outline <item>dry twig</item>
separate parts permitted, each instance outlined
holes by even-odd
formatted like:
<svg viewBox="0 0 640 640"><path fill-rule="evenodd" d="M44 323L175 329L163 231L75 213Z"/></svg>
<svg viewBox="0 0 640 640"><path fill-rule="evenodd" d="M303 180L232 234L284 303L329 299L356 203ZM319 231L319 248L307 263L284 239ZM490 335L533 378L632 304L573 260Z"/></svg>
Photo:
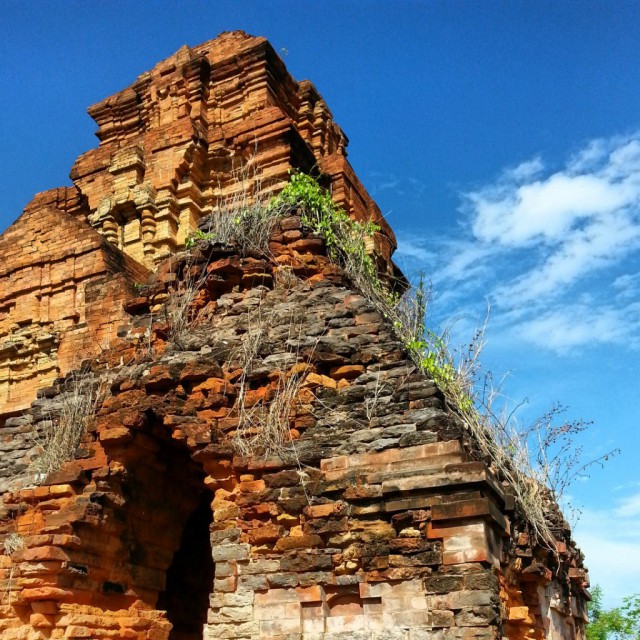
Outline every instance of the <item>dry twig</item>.
<svg viewBox="0 0 640 640"><path fill-rule="evenodd" d="M106 391L104 384L92 378L90 374L79 371L75 371L66 379L64 392L59 396L60 409L50 416L50 424L42 437L37 438L36 442L40 449L40 454L33 460L31 467L37 482L41 482L51 473L59 469L64 462L73 459L82 439L94 418L98 406L103 399Z"/></svg>

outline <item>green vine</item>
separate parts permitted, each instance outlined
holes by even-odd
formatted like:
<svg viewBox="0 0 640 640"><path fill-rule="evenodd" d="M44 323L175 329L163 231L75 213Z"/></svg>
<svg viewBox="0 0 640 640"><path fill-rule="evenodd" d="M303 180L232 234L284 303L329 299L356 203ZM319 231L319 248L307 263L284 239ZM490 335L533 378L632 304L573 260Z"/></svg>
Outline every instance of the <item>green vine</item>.
<svg viewBox="0 0 640 640"><path fill-rule="evenodd" d="M446 394L455 396L461 411L468 412L474 409L473 402L467 393L460 390L457 370L443 338L426 328L425 321L427 298L423 280L412 290L412 295L403 297L393 292L380 280L375 262L367 250L367 240L381 229L374 222L361 222L352 220L345 211L334 203L329 192L321 187L313 177L302 173L292 173L289 182L277 197L272 200L271 205L279 209L282 205L300 210L303 225L325 241L329 257L343 268L365 295L392 323L414 362L421 371L428 373ZM408 299L410 309L408 313L405 305Z"/></svg>
<svg viewBox="0 0 640 640"><path fill-rule="evenodd" d="M301 219L304 226L319 236L325 241L329 257L343 266L352 277L365 278L378 289L382 287L378 278L376 266L367 249L366 239L372 237L381 228L373 222L361 222L352 220L345 211L334 203L329 192L321 187L313 177L302 173L292 173L289 182L275 199L276 204L283 203L293 208L298 208L301 212Z"/></svg>

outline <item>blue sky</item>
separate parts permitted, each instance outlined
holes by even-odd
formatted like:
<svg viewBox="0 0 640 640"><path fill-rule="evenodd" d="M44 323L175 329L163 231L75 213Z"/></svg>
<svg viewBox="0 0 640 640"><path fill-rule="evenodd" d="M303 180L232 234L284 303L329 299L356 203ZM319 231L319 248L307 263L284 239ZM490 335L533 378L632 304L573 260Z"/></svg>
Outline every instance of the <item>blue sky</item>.
<svg viewBox="0 0 640 640"><path fill-rule="evenodd" d="M575 535L587 555L593 583L602 583L609 605L640 589L640 479L636 457L639 450L640 256L640 3L622 1L541 2L279 1L36 2L7 0L3 5L0 76L0 231L7 227L36 192L69 183L68 172L77 155L97 144L86 108L123 87L184 44L197 45L225 30L240 29L269 38L296 79L312 79L350 139L350 160L397 233L401 246L396 259L408 274L427 273L434 290L429 322L442 328L455 319L453 334L463 340L492 306L483 363L498 374L508 373L504 391L514 402L529 399L519 416L527 422L558 401L569 407L567 416L595 421L580 442L587 460L619 446L623 453L570 489L570 499L584 510Z"/></svg>

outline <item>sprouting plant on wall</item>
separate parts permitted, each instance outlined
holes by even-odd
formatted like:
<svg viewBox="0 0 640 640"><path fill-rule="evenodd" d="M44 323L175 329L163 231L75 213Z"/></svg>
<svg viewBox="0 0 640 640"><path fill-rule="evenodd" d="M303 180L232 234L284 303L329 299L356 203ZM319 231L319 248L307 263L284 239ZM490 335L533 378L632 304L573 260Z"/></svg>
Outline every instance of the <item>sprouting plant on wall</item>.
<svg viewBox="0 0 640 640"><path fill-rule="evenodd" d="M212 232L205 232L199 229L197 229L194 233L188 236L185 240L185 248L190 249L194 247L197 243L202 242L211 242L216 240L216 234Z"/></svg>
<svg viewBox="0 0 640 640"><path fill-rule="evenodd" d="M235 435L234 442L239 453L246 457L261 456L267 457L277 455L285 459L294 452L291 436L290 424L294 409L305 377L303 373L295 371L279 372L276 384L268 401L251 406L246 404L247 390L243 380L241 387L238 402L239 427Z"/></svg>

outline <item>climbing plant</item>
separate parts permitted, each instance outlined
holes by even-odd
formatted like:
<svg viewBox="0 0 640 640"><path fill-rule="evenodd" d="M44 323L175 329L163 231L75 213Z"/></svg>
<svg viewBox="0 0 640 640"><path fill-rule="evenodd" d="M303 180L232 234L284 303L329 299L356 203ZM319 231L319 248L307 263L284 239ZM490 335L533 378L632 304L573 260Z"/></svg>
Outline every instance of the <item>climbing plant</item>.
<svg viewBox="0 0 640 640"><path fill-rule="evenodd" d="M554 422L565 411L559 404L529 425L521 426L514 418L514 413L497 409L501 396L500 385L495 386L490 372L482 371L480 356L485 343L486 320L463 349L450 349L448 332L439 334L426 326L426 313L430 295L423 279L402 294L396 293L381 280L371 251L375 234L380 230L376 223L351 220L345 211L334 203L329 192L308 175L293 172L288 183L272 202L278 206L282 204L300 211L303 224L325 241L329 257L342 267L355 285L391 324L417 368L433 379L442 392L449 407L456 412L482 454L488 457L494 471L512 487L516 501L538 540L555 550L555 537L550 525L549 510L553 503L560 501L566 488L592 464L600 463L616 452L611 452L585 464L573 438L588 425L582 421Z"/></svg>
<svg viewBox="0 0 640 640"><path fill-rule="evenodd" d="M334 203L329 192L321 187L314 178L303 173L291 173L289 182L277 197L272 199L271 206L278 210L281 204L300 211L302 223L308 228L324 240L329 257L339 264L354 281L366 291L372 289L382 293L383 288L378 278L376 266L368 248L369 243L380 229L378 225L370 221L363 222L352 220L345 211Z"/></svg>

